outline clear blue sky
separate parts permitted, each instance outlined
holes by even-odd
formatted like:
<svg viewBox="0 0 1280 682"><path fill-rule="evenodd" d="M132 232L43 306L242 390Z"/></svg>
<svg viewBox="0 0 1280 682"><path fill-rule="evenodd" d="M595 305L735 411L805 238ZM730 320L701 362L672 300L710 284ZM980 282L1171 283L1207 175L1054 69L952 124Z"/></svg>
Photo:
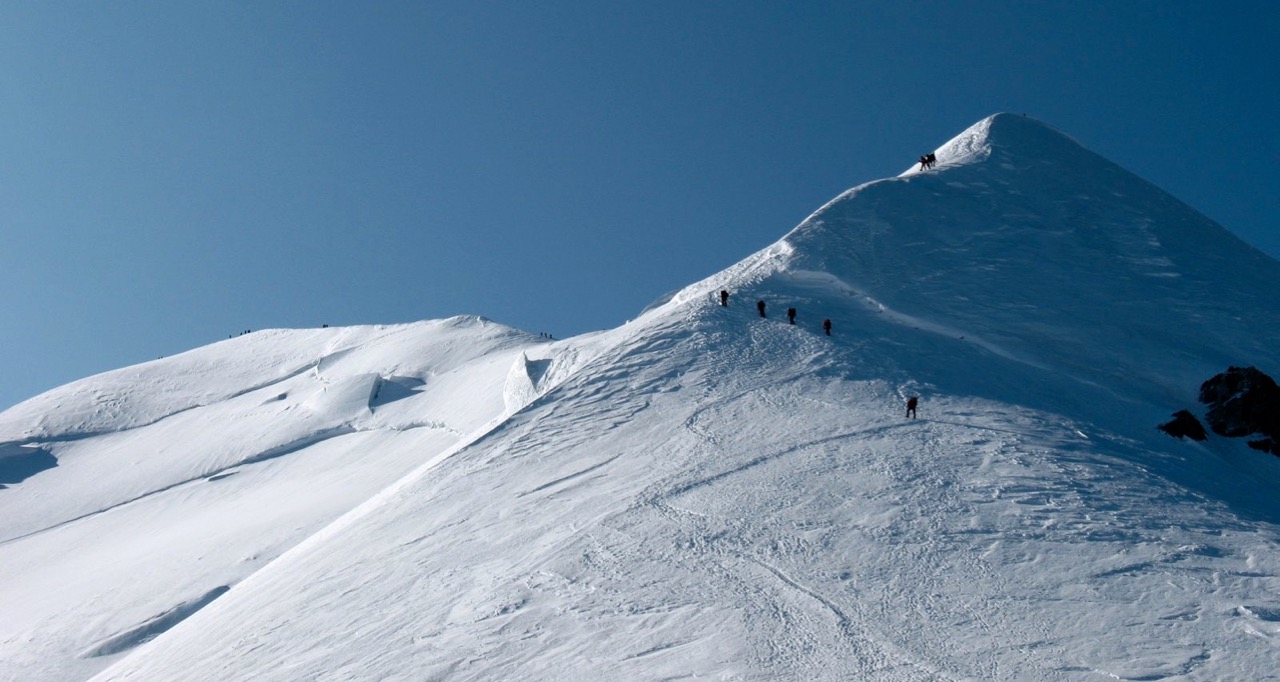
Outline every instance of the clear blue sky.
<svg viewBox="0 0 1280 682"><path fill-rule="evenodd" d="M204 345L247 329L400 322L472 313L557 338L620 324L661 294L715 272L773 241L843 189L893 174L987 114L1011 110L1044 120L1180 198L1274 257L1280 255L1276 63L1277 11L1265 2L850 2L470 0L442 2L7 2L0 5L0 409L76 378Z"/></svg>

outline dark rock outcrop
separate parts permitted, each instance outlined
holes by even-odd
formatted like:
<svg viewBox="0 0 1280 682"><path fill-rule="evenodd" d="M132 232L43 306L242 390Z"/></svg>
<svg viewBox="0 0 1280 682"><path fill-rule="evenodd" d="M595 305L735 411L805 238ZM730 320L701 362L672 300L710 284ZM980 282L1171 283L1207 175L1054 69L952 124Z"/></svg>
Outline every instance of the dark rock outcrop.
<svg viewBox="0 0 1280 682"><path fill-rule="evenodd" d="M1201 422L1193 414L1186 410L1180 410L1172 415L1174 419L1164 424L1159 425L1159 429L1174 437L1180 438L1187 437L1197 441L1203 441L1207 439L1207 434Z"/></svg>
<svg viewBox="0 0 1280 682"><path fill-rule="evenodd" d="M1235 437L1259 434L1280 440L1280 388L1272 378L1253 367L1230 367L1226 372L1216 375L1202 384L1200 391L1200 401L1208 405L1206 419L1212 431L1222 436Z"/></svg>
<svg viewBox="0 0 1280 682"><path fill-rule="evenodd" d="M1247 445L1254 449L1280 456L1280 439L1272 438L1266 438L1264 439L1248 441Z"/></svg>

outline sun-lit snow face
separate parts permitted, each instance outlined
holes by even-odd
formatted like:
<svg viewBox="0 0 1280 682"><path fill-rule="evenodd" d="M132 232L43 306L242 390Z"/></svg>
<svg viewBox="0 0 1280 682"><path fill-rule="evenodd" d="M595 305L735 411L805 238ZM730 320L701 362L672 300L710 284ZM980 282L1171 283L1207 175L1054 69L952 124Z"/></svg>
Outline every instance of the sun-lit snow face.
<svg viewBox="0 0 1280 682"><path fill-rule="evenodd" d="M904 333L919 329L969 341L986 351L1115 392L1154 401L1181 392L1232 363L1265 361L1280 344L1280 321L1271 288L1279 272L1276 263L1189 207L1046 125L1020 115L1000 114L980 122L937 149L936 167L858 186L830 202L785 237L786 255L774 259L763 287L805 281L823 301L860 304L902 324Z"/></svg>
<svg viewBox="0 0 1280 682"><path fill-rule="evenodd" d="M660 300L622 327L559 342L471 317L396 326L262 332L74 383L0 414L0 457L17 452L55 460L0 492L0 676L21 679L520 679L758 678L763 679L1247 679L1275 658L1279 511L1271 495L1280 465L1229 443L1180 444L1154 429L1210 374L1232 363L1275 365L1280 321L1270 287L1280 270L1210 221L1048 127L1024 117L995 115L938 148L936 166L856 187L829 203L774 245Z"/></svg>

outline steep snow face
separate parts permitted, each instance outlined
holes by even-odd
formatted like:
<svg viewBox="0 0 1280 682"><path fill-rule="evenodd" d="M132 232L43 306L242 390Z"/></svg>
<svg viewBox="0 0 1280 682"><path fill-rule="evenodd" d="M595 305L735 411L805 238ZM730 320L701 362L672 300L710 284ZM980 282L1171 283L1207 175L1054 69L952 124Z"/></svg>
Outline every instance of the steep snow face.
<svg viewBox="0 0 1280 682"><path fill-rule="evenodd" d="M1034 121L1002 115L980 123L937 151L939 166L851 189L773 246L664 300L624 327L528 354L508 364L505 396L530 403L473 443L414 472L101 674L98 680L207 679L548 679L1059 680L1256 679L1272 668L1280 629L1280 507L1274 498L1280 462L1218 438L1203 445L1174 441L1155 430L1156 419L1190 403L1200 379L1230 363L1276 367L1274 305L1259 288L1278 266L1159 191ZM921 394L920 419L903 419L903 399ZM732 292L726 308L715 299L722 287Z"/></svg>
<svg viewBox="0 0 1280 682"><path fill-rule="evenodd" d="M982 121L937 150L937 167L859 186L828 204L755 260L760 264L742 274L812 283L812 294L801 302L815 314L840 315L837 304L855 300L906 330L925 329L1042 371L1027 373L1033 381L1072 381L1095 388L1085 409L1105 394L1133 404L1150 403L1175 409L1192 403L1199 382L1231 364L1274 364L1280 344L1280 300L1273 295L1280 265L1162 191L1091 152L1046 125L1021 116L1001 114ZM1022 388L992 394L984 382L946 387L953 391L980 390L1000 399L1028 399ZM856 319L834 321L841 327L860 324ZM750 276L736 280L756 288ZM1034 403L1061 410L1058 404Z"/></svg>
<svg viewBox="0 0 1280 682"><path fill-rule="evenodd" d="M959 165L974 165L990 161L1008 170L1026 170L1032 161L1044 164L1060 164L1086 170L1089 164L1108 163L1065 134L1043 123L1027 117L1004 113L991 116L975 124L934 151L938 161L935 169ZM923 172L919 165L914 165L899 176L904 177Z"/></svg>

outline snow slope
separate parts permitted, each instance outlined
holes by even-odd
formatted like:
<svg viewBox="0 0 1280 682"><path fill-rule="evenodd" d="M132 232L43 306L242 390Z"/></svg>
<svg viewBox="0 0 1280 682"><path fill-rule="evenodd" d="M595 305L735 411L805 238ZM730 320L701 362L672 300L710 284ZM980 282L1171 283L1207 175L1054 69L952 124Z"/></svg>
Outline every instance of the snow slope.
<svg viewBox="0 0 1280 682"><path fill-rule="evenodd" d="M1280 461L1219 438L1202 445L1172 440L1153 428L1174 410L1192 406L1198 382L1234 363L1279 371L1280 306L1269 295L1280 267L1192 210L1039 122L997 114L938 149L938 167L863 185L837 197L772 247L667 298L621 328L551 344L493 324L458 319L399 328L280 332L279 348L255 336L65 387L0 414L0 443L42 445L59 463L0 492L5 543L0 545L1 675L33 679L157 680L538 679L1050 680L1273 679L1280 638ZM902 418L905 396L922 395L919 420ZM341 483L343 497L319 513L314 505ZM722 287L733 292L727 309L712 299ZM800 310L796 327L782 317L789 305ZM769 303L769 319L755 314L755 299ZM192 538L226 533L196 548Z"/></svg>
<svg viewBox="0 0 1280 682"><path fill-rule="evenodd" d="M476 318L455 319L389 327L263 331L150 363L86 379L36 397L0 415L1 453L38 452L56 465L0 491L0 652L0 679L85 679L117 654L162 631L184 608L241 580L289 548L425 462L449 452L523 404L518 402L521 386L509 387L509 375L547 341Z"/></svg>

